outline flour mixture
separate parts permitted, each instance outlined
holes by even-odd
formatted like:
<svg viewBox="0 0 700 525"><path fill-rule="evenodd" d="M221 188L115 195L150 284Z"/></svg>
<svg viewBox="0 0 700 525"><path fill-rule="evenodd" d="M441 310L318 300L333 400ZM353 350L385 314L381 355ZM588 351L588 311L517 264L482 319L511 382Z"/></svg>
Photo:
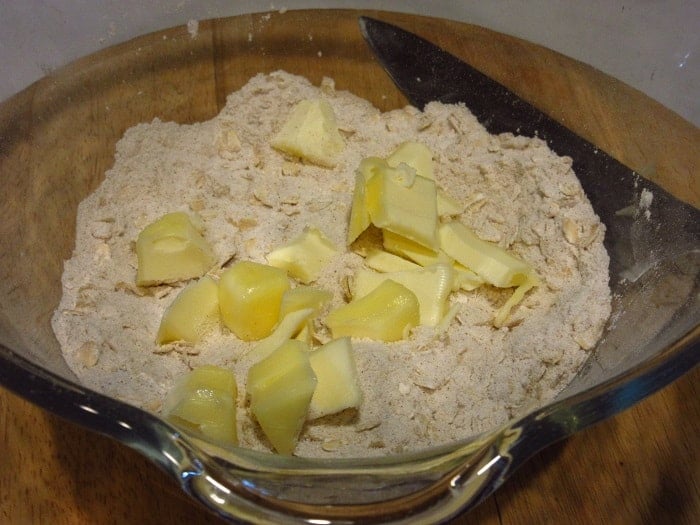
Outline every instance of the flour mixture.
<svg viewBox="0 0 700 525"><path fill-rule="evenodd" d="M264 262L267 253L293 239L307 226L319 228L341 250L314 284L333 292L332 309L345 301L342 282L362 264L362 258L344 248L356 169L363 157L384 157L405 140L418 141L432 149L437 185L465 205L459 219L483 239L497 243L533 266L541 281L511 313L505 326L495 329L492 316L513 292L485 286L452 294L451 304L459 304L458 313L445 331L418 326L407 340L389 343L358 339L353 344L364 399L360 408L306 423L295 454L326 457L384 455L438 445L480 433L551 399L572 379L600 336L610 312L607 254L603 246L604 227L594 213L571 168L571 159L553 154L542 140L509 135L490 136L464 106L430 103L423 113L411 107L383 114L359 97L335 90L330 79L317 88L302 78L278 72L255 77L239 91L230 95L222 112L210 121L186 126L157 120L130 128L117 146L115 162L101 186L79 206L76 247L63 275L63 297L52 322L68 365L87 387L157 413L174 380L194 367L211 363L233 369L239 385L238 421L240 445L267 451L269 447L246 409L245 388L248 363L239 357L255 343L243 342L222 327L198 344L156 345L155 338L163 312L184 284L136 287L135 239L144 227L168 212L183 211L199 218L219 264L209 273L216 277L233 259ZM297 101L321 97L331 103L346 145L335 168L323 168L287 158L269 144Z"/></svg>

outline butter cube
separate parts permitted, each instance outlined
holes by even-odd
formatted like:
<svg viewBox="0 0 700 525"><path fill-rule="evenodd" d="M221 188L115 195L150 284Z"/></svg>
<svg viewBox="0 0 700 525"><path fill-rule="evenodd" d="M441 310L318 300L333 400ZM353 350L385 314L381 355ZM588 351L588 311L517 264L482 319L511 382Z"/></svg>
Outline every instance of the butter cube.
<svg viewBox="0 0 700 525"><path fill-rule="evenodd" d="M419 324L420 320L419 304L416 295L403 285L391 280L386 280L371 292L363 297L355 300L330 312L326 319L326 324L335 338L348 336L360 338L364 337L389 342L399 340L406 337L411 329Z"/></svg>
<svg viewBox="0 0 700 525"><path fill-rule="evenodd" d="M438 245L437 229L438 223L436 188L435 181L411 173L402 166L391 168L387 166L376 173L366 182L366 203L372 223L379 228L401 235L427 248L437 249Z"/></svg>
<svg viewBox="0 0 700 525"><path fill-rule="evenodd" d="M173 388L168 394L163 405L162 414L169 421L177 425L197 431L218 442L229 444L237 444L236 411L237 385L232 371L214 365L206 365L193 370L178 380Z"/></svg>
<svg viewBox="0 0 700 525"><path fill-rule="evenodd" d="M366 204L366 197L365 180L363 174L358 172L356 175L348 228L346 243L349 245L357 239L363 231L364 231L372 224Z"/></svg>
<svg viewBox="0 0 700 525"><path fill-rule="evenodd" d="M247 392L250 397L250 408L267 438L278 453L288 455L293 453L308 412L310 402L317 384L316 377L310 364L308 345L300 341L290 340L267 357L250 368L247 379Z"/></svg>
<svg viewBox="0 0 700 525"><path fill-rule="evenodd" d="M310 403L307 419L313 419L336 413L349 408L359 408L362 399L362 395L351 343L348 337L333 340L310 353L309 357L311 366L317 378L317 384Z"/></svg>
<svg viewBox="0 0 700 525"><path fill-rule="evenodd" d="M212 249L188 215L183 212L173 212L165 215L142 230L139 235L136 242L136 251L138 264L136 284L140 286L149 286L162 283L170 283L203 276L214 264L215 259Z"/></svg>
<svg viewBox="0 0 700 525"><path fill-rule="evenodd" d="M279 321L282 298L284 294L290 286L289 279L284 271L271 266L249 261L239 261L222 273L219 283L219 301L221 317L226 327L242 340L247 341L258 340L269 335Z"/></svg>
<svg viewBox="0 0 700 525"><path fill-rule="evenodd" d="M420 324L426 326L436 326L443 318L447 309L448 299L453 287L453 270L451 265L445 264L439 264L425 268L385 273L378 273L371 270L361 269L355 274L353 285L353 297L359 298L367 295L385 281L390 280L401 284L415 294L419 304Z"/></svg>
<svg viewBox="0 0 700 525"><path fill-rule="evenodd" d="M219 311L218 284L211 277L205 276L197 281L191 283L182 289L164 313L157 335L156 342L160 345L175 341L187 341L193 343L199 342L204 336L208 332L218 325L220 316Z"/></svg>
<svg viewBox="0 0 700 525"><path fill-rule="evenodd" d="M518 259L497 245L480 239L466 226L458 222L452 222L441 225L439 230L440 238L440 247L445 253L481 277L488 283L498 287L507 288L523 284L533 272L532 268L526 263Z"/></svg>
<svg viewBox="0 0 700 525"><path fill-rule="evenodd" d="M389 166L396 168L402 163L407 165L414 169L417 175L429 179L434 180L432 153L428 147L421 143L408 141L403 143L393 152L386 159Z"/></svg>
<svg viewBox="0 0 700 525"><path fill-rule="evenodd" d="M287 245L274 250L267 257L268 263L272 266L286 270L290 276L305 284L312 282L318 279L323 268L338 251L331 241L319 230L313 227L308 227Z"/></svg>
<svg viewBox="0 0 700 525"><path fill-rule="evenodd" d="M371 223L371 220L367 206L366 197L366 183L380 169L386 165L385 161L377 157L369 157L362 160L356 172L355 184L350 214L347 241L348 245L355 241L363 231L367 229Z"/></svg>
<svg viewBox="0 0 700 525"><path fill-rule="evenodd" d="M335 167L338 157L345 147L343 139L338 129L335 116L331 106L326 100L320 99L313 100L303 100L294 107L287 121L271 142L272 147L290 155L301 158L311 163L330 168Z"/></svg>

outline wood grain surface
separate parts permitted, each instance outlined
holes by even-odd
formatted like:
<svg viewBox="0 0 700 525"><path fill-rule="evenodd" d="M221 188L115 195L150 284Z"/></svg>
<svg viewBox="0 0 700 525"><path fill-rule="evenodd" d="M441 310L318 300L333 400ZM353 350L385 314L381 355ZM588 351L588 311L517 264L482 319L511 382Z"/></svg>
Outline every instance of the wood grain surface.
<svg viewBox="0 0 700 525"><path fill-rule="evenodd" d="M222 107L227 94L243 85L253 74L282 68L319 82L323 76L335 77L337 89L348 89L386 111L406 103L364 45L357 26L357 12L328 10L250 15L201 23L194 39L183 26L134 40L69 65L0 106L3 184L17 184L22 199L45 202L47 216L66 216L60 224L31 229L9 249L4 245L0 255L5 280L49 274L54 280L44 293L22 297L20 307L4 303L0 327L7 330L3 340L47 348L50 363L58 350L48 328L49 315L58 300L61 262L71 251L76 204L97 185L112 162L115 142L129 126L157 117L184 123L208 119ZM454 519L456 524L626 523L700 523L700 368L624 413L542 451L511 477L501 489L470 514ZM585 65L526 42L461 23L396 14L364 12L402 25L428 38L481 69L603 149L689 203L700 204L700 130L647 97ZM0 523L16 524L155 523L218 523L217 518L184 495L172 480L137 453L120 444L68 423L0 388ZM43 221L42 214L17 207L18 219L3 211L2 221ZM15 252L42 262L32 269L18 268ZM50 250L37 244L38 230L54 235ZM15 293L23 287L4 289L2 294ZM61 176L61 188L49 182Z"/></svg>

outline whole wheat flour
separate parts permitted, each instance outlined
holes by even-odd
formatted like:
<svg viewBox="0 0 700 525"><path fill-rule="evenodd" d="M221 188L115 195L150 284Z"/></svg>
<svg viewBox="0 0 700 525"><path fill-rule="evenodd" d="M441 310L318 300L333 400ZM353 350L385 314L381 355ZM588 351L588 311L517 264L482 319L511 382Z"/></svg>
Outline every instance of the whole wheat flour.
<svg viewBox="0 0 700 525"><path fill-rule="evenodd" d="M250 347L223 328L200 344L157 346L154 339L163 313L183 284L142 288L135 287L136 261L134 242L142 228L168 212L183 211L199 216L220 263L212 274L232 259L265 262L265 255L298 235L307 226L318 227L341 249L315 284L334 292L331 309L344 302L341 282L361 264L361 257L343 249L356 168L363 157L385 156L405 140L421 141L433 151L437 183L466 206L460 219L482 238L497 243L532 265L542 280L510 314L508 326L496 330L490 320L512 291L486 287L453 294L452 301L460 304L459 312L444 334L423 326L414 329L410 339L394 343L353 340L364 398L361 408L306 424L295 453L304 456L371 456L420 449L478 434L551 399L572 379L601 334L610 310L607 254L603 246L604 228L589 204L571 168L571 159L553 154L542 140L508 135L490 136L464 106L430 103L423 113L411 107L384 113L350 93L337 91L327 78L318 89L302 78L278 72L255 77L239 91L231 94L221 113L210 121L187 126L157 120L130 128L117 146L115 162L101 186L79 206L76 247L63 275L63 296L52 323L68 364L85 386L156 413L176 377L204 363L233 367L239 386L239 444L267 451L269 447L246 410L245 380L249 363L239 357ZM347 146L334 170L303 164L271 148L270 140L299 100L321 97L333 107Z"/></svg>

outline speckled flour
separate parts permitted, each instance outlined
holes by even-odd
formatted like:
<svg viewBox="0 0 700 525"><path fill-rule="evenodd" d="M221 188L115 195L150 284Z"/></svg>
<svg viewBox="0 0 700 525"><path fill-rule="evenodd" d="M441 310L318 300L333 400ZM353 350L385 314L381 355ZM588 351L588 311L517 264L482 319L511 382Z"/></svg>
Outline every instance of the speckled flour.
<svg viewBox="0 0 700 525"><path fill-rule="evenodd" d="M345 92L335 91L329 79L318 88L299 77L280 72L258 76L228 98L227 106L213 120L188 126L155 121L130 128L117 146L115 163L100 187L79 206L76 247L63 275L63 296L52 323L68 364L86 386L156 413L176 377L206 362L234 368L239 387L239 436L241 445L267 451L268 446L246 410L245 379L250 362L240 356L255 344L242 342L223 327L200 344L157 346L154 341L162 314L182 286L135 287L136 261L134 242L142 228L167 212L182 211L198 215L219 260L214 276L231 260L265 261L265 254L299 234L305 226L318 226L341 250L314 285L334 291L332 308L344 302L342 281L363 263L360 257L343 249L356 168L362 158L372 155L384 157L405 140L423 141L434 153L436 182L466 206L460 219L484 239L493 241L530 263L543 280L510 315L508 326L496 330L491 323L494 313L513 291L488 288L452 294L451 301L462 306L446 333L437 334L433 328L418 327L407 341L387 344L365 340L353 340L364 398L361 408L306 424L296 454L306 456L364 456L403 452L448 442L485 431L554 397L573 377L600 336L609 313L608 258L602 243L605 229L592 210L572 170L570 159L553 154L542 140L487 133L465 107L430 103L422 113L411 107L382 114L367 102ZM332 104L347 145L335 170L306 165L285 157L268 144L297 101L321 96ZM319 321L320 338L328 337Z"/></svg>

